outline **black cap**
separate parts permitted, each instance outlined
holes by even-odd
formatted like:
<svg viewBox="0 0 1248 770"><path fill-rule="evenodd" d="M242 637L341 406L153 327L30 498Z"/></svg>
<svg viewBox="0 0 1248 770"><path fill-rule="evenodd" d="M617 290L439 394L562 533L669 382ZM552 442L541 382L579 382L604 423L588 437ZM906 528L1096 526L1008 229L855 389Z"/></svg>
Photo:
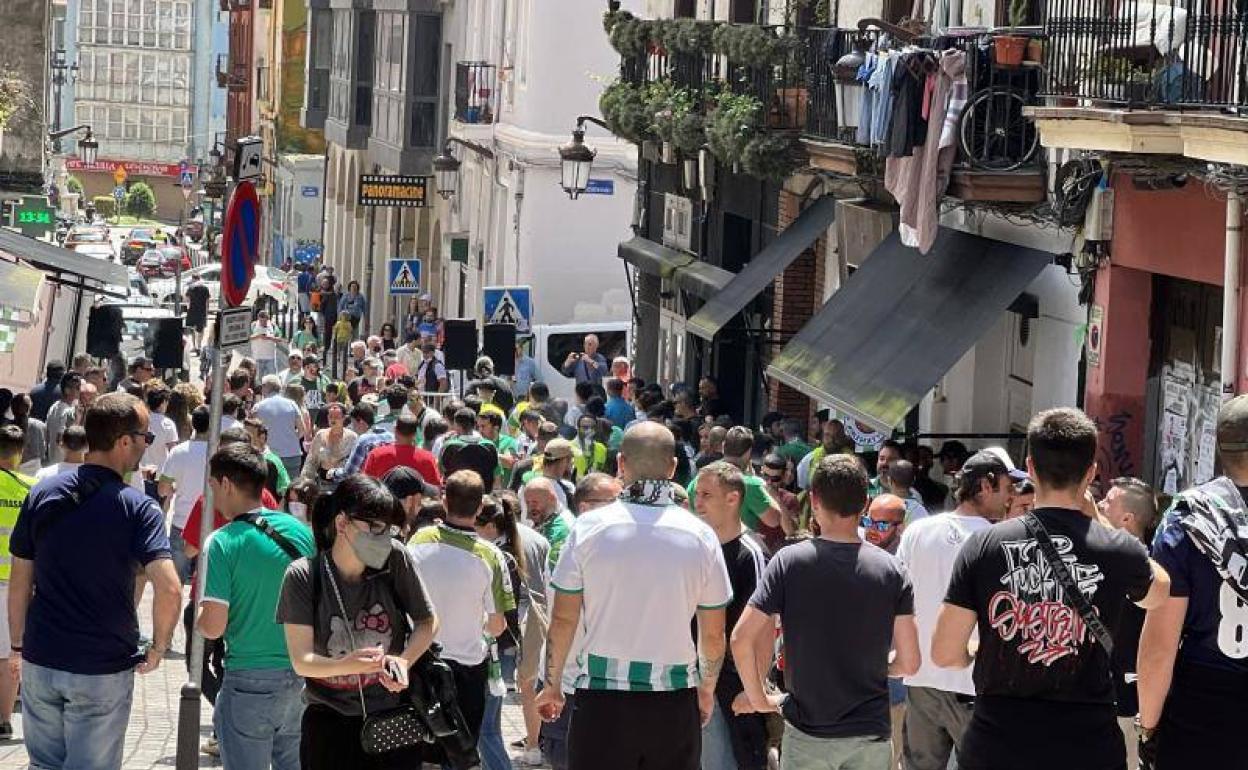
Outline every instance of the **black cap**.
<svg viewBox="0 0 1248 770"><path fill-rule="evenodd" d="M990 475L1007 476L1013 481L1021 481L1029 479L1026 473L1013 467L1012 461L1008 462L1008 456L1002 457L1004 453L990 450L984 450L976 453L970 457L963 463L959 472L962 478L972 480Z"/></svg>
<svg viewBox="0 0 1248 770"><path fill-rule="evenodd" d="M427 483L419 472L406 466L396 466L383 476L382 482L396 498L400 500L419 493L425 497L437 498L440 493L439 489Z"/></svg>
<svg viewBox="0 0 1248 770"><path fill-rule="evenodd" d="M966 446L961 442L957 440L951 440L943 443L935 456L939 458L953 457L964 458L968 456L969 452Z"/></svg>

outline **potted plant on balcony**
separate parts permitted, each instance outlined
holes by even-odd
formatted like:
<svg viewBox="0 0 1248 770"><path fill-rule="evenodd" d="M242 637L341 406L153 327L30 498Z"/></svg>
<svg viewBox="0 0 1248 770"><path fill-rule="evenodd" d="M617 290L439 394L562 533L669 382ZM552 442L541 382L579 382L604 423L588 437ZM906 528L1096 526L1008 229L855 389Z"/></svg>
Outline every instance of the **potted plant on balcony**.
<svg viewBox="0 0 1248 770"><path fill-rule="evenodd" d="M1029 8L1030 0L1011 0L1009 8L1009 34L998 34L993 37L993 58L998 65L1012 67L1021 65L1027 46L1029 37L1017 34L1018 30L1025 22Z"/></svg>
<svg viewBox="0 0 1248 770"><path fill-rule="evenodd" d="M604 25L609 24L608 35L612 48L623 57L633 57L644 56L649 48L651 33L650 25L644 20L638 19L626 11L621 11L614 14L608 14L604 19Z"/></svg>
<svg viewBox="0 0 1248 770"><path fill-rule="evenodd" d="M751 176L773 182L781 182L789 176L796 166L794 140L790 135L775 133L765 133L756 137L746 144L742 152L741 165L742 169Z"/></svg>
<svg viewBox="0 0 1248 770"><path fill-rule="evenodd" d="M695 55L704 55L710 51L713 33L719 24L713 22L684 18L668 22L663 29L663 43L666 50L672 54Z"/></svg>
<svg viewBox="0 0 1248 770"><path fill-rule="evenodd" d="M677 120L686 116L692 111L694 101L692 93L687 89L678 88L669 79L652 82L647 88L647 111L651 118L651 130L662 142L661 160L664 164L674 164L676 160L676 148L674 142L674 128Z"/></svg>
<svg viewBox="0 0 1248 770"><path fill-rule="evenodd" d="M706 138L711 151L720 162L738 169L746 146L761 133L763 106L757 98L747 94L736 94L726 91L717 95L714 107L706 118Z"/></svg>

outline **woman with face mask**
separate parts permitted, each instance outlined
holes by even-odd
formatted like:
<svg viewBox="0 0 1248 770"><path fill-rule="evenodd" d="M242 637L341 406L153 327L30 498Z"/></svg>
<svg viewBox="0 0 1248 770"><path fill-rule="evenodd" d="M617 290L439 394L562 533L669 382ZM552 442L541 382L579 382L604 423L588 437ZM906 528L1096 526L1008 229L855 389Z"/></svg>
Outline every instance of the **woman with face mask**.
<svg viewBox="0 0 1248 770"><path fill-rule="evenodd" d="M430 646L436 629L434 612L408 551L394 536L405 521L402 507L382 483L359 474L346 478L333 493L319 498L310 518L319 553L292 563L285 576L276 620L283 625L293 669L307 680L300 752L305 770L352 768L379 770L419 767L422 759L420 746L400 748L381 754L367 754L361 744L361 730L366 716L394 709L406 702L405 674Z"/></svg>
<svg viewBox="0 0 1248 770"><path fill-rule="evenodd" d="M311 510L314 508L316 500L320 497L320 488L317 482L311 479L300 477L292 481L286 492L285 501L286 511L296 518L305 523L309 523Z"/></svg>

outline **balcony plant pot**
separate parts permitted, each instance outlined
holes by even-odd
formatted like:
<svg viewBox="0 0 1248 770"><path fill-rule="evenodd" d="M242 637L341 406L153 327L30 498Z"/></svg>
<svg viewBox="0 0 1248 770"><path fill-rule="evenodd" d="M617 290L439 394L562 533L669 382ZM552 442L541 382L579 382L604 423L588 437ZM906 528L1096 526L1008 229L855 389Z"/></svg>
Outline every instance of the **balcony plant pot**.
<svg viewBox="0 0 1248 770"><path fill-rule="evenodd" d="M1029 38L1026 45L1024 61L1038 63L1043 60L1043 41L1038 38Z"/></svg>
<svg viewBox="0 0 1248 770"><path fill-rule="evenodd" d="M804 128L806 124L808 97L808 90L803 87L789 87L777 89L778 108L769 117L773 128Z"/></svg>
<svg viewBox="0 0 1248 770"><path fill-rule="evenodd" d="M998 35L993 38L993 59L996 64L1007 67L1013 67L1020 66L1024 58L1028 42L1028 37L1013 35Z"/></svg>

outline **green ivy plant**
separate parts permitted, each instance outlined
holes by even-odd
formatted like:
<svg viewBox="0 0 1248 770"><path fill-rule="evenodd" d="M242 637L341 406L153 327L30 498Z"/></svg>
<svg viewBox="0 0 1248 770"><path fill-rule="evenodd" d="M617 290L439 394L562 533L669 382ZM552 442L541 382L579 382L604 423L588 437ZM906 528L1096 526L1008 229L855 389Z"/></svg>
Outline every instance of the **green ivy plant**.
<svg viewBox="0 0 1248 770"><path fill-rule="evenodd" d="M651 36L650 23L644 20L634 18L630 14L623 16L628 12L620 12L612 24L608 34L611 45L615 51L624 57L641 56L647 53Z"/></svg>
<svg viewBox="0 0 1248 770"><path fill-rule="evenodd" d="M714 109L707 115L705 130L707 143L712 153L722 162L729 165L740 163L747 145L761 133L764 110L760 100L747 94L735 94L725 91L716 97Z"/></svg>
<svg viewBox="0 0 1248 770"><path fill-rule="evenodd" d="M653 132L663 141L673 144L677 150L687 155L696 153L705 143L705 135L701 113L700 94L690 89L676 87L668 81L660 81L650 85L648 104L653 114Z"/></svg>
<svg viewBox="0 0 1248 770"><path fill-rule="evenodd" d="M600 98L599 105L600 112L614 134L634 143L640 143L652 138L653 114L649 110L649 98L646 86L640 86L621 80L617 80L606 88Z"/></svg>

